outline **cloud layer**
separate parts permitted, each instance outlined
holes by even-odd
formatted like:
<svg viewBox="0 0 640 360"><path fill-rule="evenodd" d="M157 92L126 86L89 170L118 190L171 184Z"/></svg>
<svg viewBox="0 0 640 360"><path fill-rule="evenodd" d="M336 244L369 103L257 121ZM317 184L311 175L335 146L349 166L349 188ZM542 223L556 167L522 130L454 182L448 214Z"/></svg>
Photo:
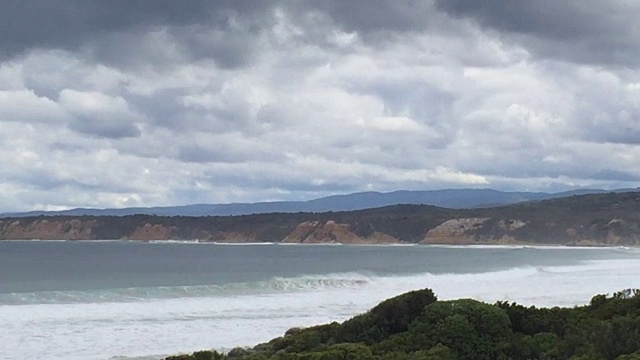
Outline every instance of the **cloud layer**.
<svg viewBox="0 0 640 360"><path fill-rule="evenodd" d="M489 187L507 190L560 190L578 187L636 187L640 182L640 42L640 7L626 1L538 2L486 1L240 1L111 1L45 0L26 3L10 1L0 4L0 85L0 211L86 207L113 207L312 198L330 194L367 190L428 189L471 187Z"/></svg>

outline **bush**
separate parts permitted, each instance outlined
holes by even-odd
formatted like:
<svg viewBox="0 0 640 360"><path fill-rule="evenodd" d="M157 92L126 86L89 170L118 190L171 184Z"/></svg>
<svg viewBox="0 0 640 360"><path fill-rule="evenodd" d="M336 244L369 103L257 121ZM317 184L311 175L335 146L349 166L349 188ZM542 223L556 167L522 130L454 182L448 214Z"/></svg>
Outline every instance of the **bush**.
<svg viewBox="0 0 640 360"><path fill-rule="evenodd" d="M430 289L412 291L384 301L365 314L357 316L343 323L337 330L336 338L337 342L363 342L366 344L373 344L381 341L391 335L407 331L410 323L414 321L422 312L426 306L435 302L438 299Z"/></svg>
<svg viewBox="0 0 640 360"><path fill-rule="evenodd" d="M500 308L473 300L464 299L452 301L436 302L426 307L423 313L412 325L410 329L421 348L426 349L442 344L456 352L461 359L479 360L486 359L497 359L505 357L508 343L512 335L511 324L508 315Z"/></svg>

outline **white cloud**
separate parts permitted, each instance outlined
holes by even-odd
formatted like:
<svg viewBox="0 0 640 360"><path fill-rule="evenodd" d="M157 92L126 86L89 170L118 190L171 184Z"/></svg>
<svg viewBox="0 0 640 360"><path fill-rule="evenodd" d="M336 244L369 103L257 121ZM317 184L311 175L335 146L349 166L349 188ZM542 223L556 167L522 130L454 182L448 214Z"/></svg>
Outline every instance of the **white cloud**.
<svg viewBox="0 0 640 360"><path fill-rule="evenodd" d="M64 89L60 92L59 101L61 106L76 114L84 116L93 115L101 113L120 112L125 113L130 112L126 101L121 97L115 97L106 95L99 92L81 92L69 89Z"/></svg>
<svg viewBox="0 0 640 360"><path fill-rule="evenodd" d="M58 123L66 118L66 113L60 106L50 99L36 95L32 90L23 90L0 91L0 122L21 122L26 124L41 123L46 123L53 124Z"/></svg>
<svg viewBox="0 0 640 360"><path fill-rule="evenodd" d="M74 115L74 119L70 122L70 128L84 134L101 137L116 138L136 137L140 136L140 130L137 123L143 120L138 114L131 110L126 100L119 96L111 96L98 92L81 92L69 89L64 89L60 92L59 99L59 104L70 113Z"/></svg>
<svg viewBox="0 0 640 360"><path fill-rule="evenodd" d="M357 121L357 125L363 127L385 132L414 132L423 130L422 126L412 119L400 116L391 116L389 117L380 117L368 119L360 118Z"/></svg>
<svg viewBox="0 0 640 360"><path fill-rule="evenodd" d="M361 190L427 189L474 186L519 190L553 190L579 186L607 188L637 186L640 133L640 73L637 68L586 62L574 63L571 56L540 57L541 45L531 45L531 33L525 41L503 29L483 27L465 17L452 17L426 4L427 18L387 2L388 11L372 8L367 19L351 19L327 2L308 10L304 4L268 7L257 12L228 11L206 21L153 24L93 33L76 44L35 46L0 63L0 167L4 170L0 190L1 211L39 208L144 206L210 202L300 199Z"/></svg>

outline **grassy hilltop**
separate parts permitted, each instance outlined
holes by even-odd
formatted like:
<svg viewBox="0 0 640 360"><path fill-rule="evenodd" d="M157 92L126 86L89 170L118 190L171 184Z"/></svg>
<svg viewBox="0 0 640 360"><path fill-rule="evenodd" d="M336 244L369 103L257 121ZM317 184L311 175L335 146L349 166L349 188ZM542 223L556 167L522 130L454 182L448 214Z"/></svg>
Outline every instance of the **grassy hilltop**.
<svg viewBox="0 0 640 360"><path fill-rule="evenodd" d="M430 289L408 292L383 302L368 312L341 323L334 323L301 329L291 329L285 335L250 349L237 348L223 354L213 351L202 351L187 355L170 356L166 360L357 360L488 360L513 359L640 360L640 290L625 290L611 296L599 295L593 297L589 305L572 308L546 308L526 307L513 303L499 302L492 305L469 299L438 301Z"/></svg>

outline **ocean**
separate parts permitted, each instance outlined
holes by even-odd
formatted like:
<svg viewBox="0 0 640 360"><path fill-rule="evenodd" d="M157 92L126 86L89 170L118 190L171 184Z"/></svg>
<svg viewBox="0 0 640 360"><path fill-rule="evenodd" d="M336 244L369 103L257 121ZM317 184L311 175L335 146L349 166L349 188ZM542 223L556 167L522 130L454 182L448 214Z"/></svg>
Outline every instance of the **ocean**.
<svg viewBox="0 0 640 360"><path fill-rule="evenodd" d="M208 349L228 350L236 346L252 346L283 334L287 329L343 320L369 309L382 300L415 289L432 288L440 299L473 298L493 303L500 300L539 306L572 306L588 303L593 295L640 287L640 250L631 248L586 248L502 246L379 246L250 244L238 245L169 242L85 241L4 241L0 243L0 359L101 359L156 359L172 354Z"/></svg>

